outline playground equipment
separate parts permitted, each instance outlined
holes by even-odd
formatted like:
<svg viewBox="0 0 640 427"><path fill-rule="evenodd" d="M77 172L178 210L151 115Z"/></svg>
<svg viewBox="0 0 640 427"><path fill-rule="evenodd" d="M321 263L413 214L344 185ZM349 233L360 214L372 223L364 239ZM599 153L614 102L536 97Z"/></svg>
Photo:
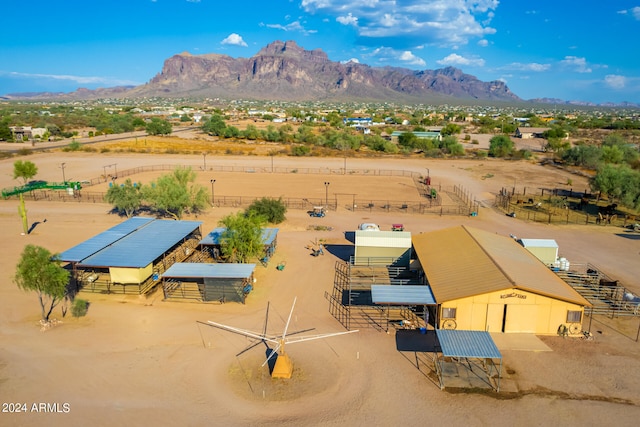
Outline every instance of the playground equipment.
<svg viewBox="0 0 640 427"><path fill-rule="evenodd" d="M269 364L272 378L277 378L290 379L293 372L293 364L290 358L285 352L285 344L290 344L313 340L320 339L357 332L358 330L343 332L314 335L291 338L291 335L307 332L314 329L307 329L290 333L288 337L287 334L290 323L297 298L294 298L290 313L284 328L282 335L267 335L267 327L269 311L269 303L267 307L265 321L262 333L258 333L229 326L210 321L204 324L254 339L255 341L235 356L238 356L262 343L267 347L266 353L267 357L261 366ZM275 348L269 347L269 343L275 345ZM269 363L272 359L276 362Z"/></svg>
<svg viewBox="0 0 640 427"><path fill-rule="evenodd" d="M391 230L394 231L404 231L404 227L403 224L397 223L396 224L392 224Z"/></svg>
<svg viewBox="0 0 640 427"><path fill-rule="evenodd" d="M80 182L74 182L52 183L45 181L32 181L22 186L4 189L2 190L1 194L4 199L13 196L22 194L36 190L65 190L71 193L80 190L82 187Z"/></svg>

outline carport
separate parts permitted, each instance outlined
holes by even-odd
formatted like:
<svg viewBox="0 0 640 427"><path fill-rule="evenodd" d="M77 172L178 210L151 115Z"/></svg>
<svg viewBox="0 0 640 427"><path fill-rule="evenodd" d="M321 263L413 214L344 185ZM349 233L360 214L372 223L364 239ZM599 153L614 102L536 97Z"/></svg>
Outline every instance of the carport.
<svg viewBox="0 0 640 427"><path fill-rule="evenodd" d="M234 301L245 303L246 297L253 288L253 273L257 264L196 263L175 263L162 276L162 284L165 299L193 299L201 301L217 301L221 302Z"/></svg>
<svg viewBox="0 0 640 427"><path fill-rule="evenodd" d="M441 352L436 353L435 367L440 383L441 390L446 387L461 388L483 388L490 387L499 393L502 364L502 356L489 333L485 331L451 330L437 328L436 332Z"/></svg>

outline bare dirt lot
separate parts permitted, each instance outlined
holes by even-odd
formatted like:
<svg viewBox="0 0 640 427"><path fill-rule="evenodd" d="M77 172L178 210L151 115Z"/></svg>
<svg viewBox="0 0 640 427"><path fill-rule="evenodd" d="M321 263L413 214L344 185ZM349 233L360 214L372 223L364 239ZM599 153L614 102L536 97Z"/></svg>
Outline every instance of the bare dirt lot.
<svg viewBox="0 0 640 427"><path fill-rule="evenodd" d="M262 345L236 358L248 343L247 339L196 323L211 320L257 331L262 330L267 302L271 305L269 326L277 333L282 329L294 298L298 298L290 329L316 328L313 333L341 332L343 327L330 315L324 294L333 286L334 254L311 258L305 246L316 239L344 242L344 232L353 230L361 222L375 222L385 229L400 221L412 234L463 224L506 235L530 238L553 238L559 243L561 255L573 262L590 262L640 295L640 239L619 228L603 226L561 226L530 223L502 215L491 208L494 195L504 186L562 186L571 178L576 189L588 185L584 178L528 162L368 158L348 160L349 168L413 170L423 174L427 167L435 185L461 184L484 203L477 217L398 214L340 208L324 218L311 218L302 210L290 210L278 236L278 248L268 268L256 267L257 282L245 305L163 302L161 291L146 297L82 294L91 304L86 318L55 315L62 323L42 333L38 325L39 309L36 295L19 291L11 279L24 244L33 243L59 253L122 221L103 203L29 201L27 205L30 223L38 222L30 236L22 235L16 200L0 201L0 235L2 242L0 297L0 425L315 425L393 425L438 422L453 425L636 425L640 415L640 343L635 341L639 319L593 319L594 342L550 336L538 338L550 351L521 350L508 336L497 339L504 360L501 393L440 391L423 363L417 370L415 353L396 351L395 334L364 330L354 334L286 347L296 367L292 380L272 380L261 366L265 350ZM235 194L324 198L326 182L331 182L328 193L347 192L397 200L417 196L411 178L257 173L248 174L199 172L198 181L207 187L214 178L216 196ZM145 165L202 165L203 155L165 155L74 153L53 152L29 156L39 169L37 180L60 181L63 161L67 180L84 180L102 176L106 165L117 164L118 171ZM247 166L269 170L272 158L257 156L210 156L206 160L209 164ZM344 160L327 158L300 159L276 156L273 160L279 166L341 168ZM214 208L198 216L204 233L214 228L221 217L235 211L231 208ZM0 188L12 186L13 159L0 160ZM41 413L32 410L34 403L58 403L59 412ZM6 413L11 404L26 404L27 413ZM158 176L152 173L133 177L143 183ZM309 225L332 226L332 231L311 231ZM280 272L274 267L283 260L287 267Z"/></svg>

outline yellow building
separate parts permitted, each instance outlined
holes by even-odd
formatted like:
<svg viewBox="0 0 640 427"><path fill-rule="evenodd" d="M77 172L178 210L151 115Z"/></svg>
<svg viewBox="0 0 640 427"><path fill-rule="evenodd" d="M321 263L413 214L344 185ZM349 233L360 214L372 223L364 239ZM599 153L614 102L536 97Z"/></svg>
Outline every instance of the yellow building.
<svg viewBox="0 0 640 427"><path fill-rule="evenodd" d="M543 335L557 334L563 326L572 334L580 334L585 305L590 306L589 302L528 251L512 238L465 226L460 226L413 236L412 240L415 251L437 304L431 315L436 317L434 322L438 328L513 333L533 333Z"/></svg>

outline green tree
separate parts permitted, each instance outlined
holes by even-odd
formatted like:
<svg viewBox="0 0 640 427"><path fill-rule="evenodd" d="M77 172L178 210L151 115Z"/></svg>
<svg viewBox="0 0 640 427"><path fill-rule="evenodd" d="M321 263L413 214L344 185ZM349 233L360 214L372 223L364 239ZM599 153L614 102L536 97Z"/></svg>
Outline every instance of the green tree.
<svg viewBox="0 0 640 427"><path fill-rule="evenodd" d="M13 135L11 131L9 126L10 120L9 118L6 118L0 121L0 141L12 141L14 140Z"/></svg>
<svg viewBox="0 0 640 427"><path fill-rule="evenodd" d="M105 201L113 205L119 214L123 214L129 218L141 207L143 199L143 194L139 185L132 183L131 179L127 179L123 185L115 185L109 188L105 197Z"/></svg>
<svg viewBox="0 0 640 427"><path fill-rule="evenodd" d="M155 210L162 212L176 219L180 219L184 213L197 212L202 210L208 205L208 193L204 187L194 183L197 174L190 168L185 168L177 167L172 174L167 174L158 178L157 181L148 186L144 186L142 190L144 200L148 201Z"/></svg>
<svg viewBox="0 0 640 427"><path fill-rule="evenodd" d="M67 286L70 276L69 271L61 267L60 262L57 257L51 254L47 249L34 245L29 244L24 249L16 269L14 281L20 289L27 291L34 291L37 293L41 309L42 320L48 321L53 310L64 298L67 293Z"/></svg>
<svg viewBox="0 0 640 427"><path fill-rule="evenodd" d="M252 259L261 257L264 251L264 245L262 239L262 227L265 223L265 219L257 215L239 212L224 217L220 220L219 224L227 229L220 236L222 254L231 262L244 263Z"/></svg>
<svg viewBox="0 0 640 427"><path fill-rule="evenodd" d="M25 185L31 178L37 175L38 169L36 165L29 161L25 161L19 160L14 163L13 179L21 179Z"/></svg>
<svg viewBox="0 0 640 427"><path fill-rule="evenodd" d="M275 199L264 197L253 202L246 210L246 214L251 215L260 216L270 223L275 224L281 223L286 219L285 216L287 209L281 198Z"/></svg>
<svg viewBox="0 0 640 427"><path fill-rule="evenodd" d="M617 145L603 145L601 149L602 156L602 160L606 163L611 163L618 164L623 162L624 158L624 151Z"/></svg>
<svg viewBox="0 0 640 427"><path fill-rule="evenodd" d="M401 146L408 148L413 148L417 145L418 137L412 132L405 132L398 136L398 144Z"/></svg>
<svg viewBox="0 0 640 427"><path fill-rule="evenodd" d="M443 136L447 136L461 133L462 128L458 125L453 123L447 123L441 130L441 135Z"/></svg>
<svg viewBox="0 0 640 427"><path fill-rule="evenodd" d="M596 191L600 191L619 201L626 206L635 209L640 209L640 171L632 169L626 165L617 166L610 164L606 164L599 169L591 183L591 187Z"/></svg>
<svg viewBox="0 0 640 427"><path fill-rule="evenodd" d="M489 155L493 157L506 157L512 154L514 147L513 141L509 137L505 135L498 135L490 138Z"/></svg>
<svg viewBox="0 0 640 427"><path fill-rule="evenodd" d="M464 148L458 141L456 137L452 136L445 136L440 143L440 148L444 153L449 154L453 156L460 156L464 155Z"/></svg>
<svg viewBox="0 0 640 427"><path fill-rule="evenodd" d="M214 136L225 136L225 132L226 126L222 116L218 114L213 114L209 119L205 121L201 127L202 131Z"/></svg>
<svg viewBox="0 0 640 427"><path fill-rule="evenodd" d="M154 117L146 126L146 131L148 135L167 135L171 134L172 130L172 126L170 122L166 120L159 119Z"/></svg>
<svg viewBox="0 0 640 427"><path fill-rule="evenodd" d="M569 164L576 166L581 166L592 169L597 169L600 163L602 156L602 152L600 148L594 145L581 144L571 148L563 153L562 159Z"/></svg>

